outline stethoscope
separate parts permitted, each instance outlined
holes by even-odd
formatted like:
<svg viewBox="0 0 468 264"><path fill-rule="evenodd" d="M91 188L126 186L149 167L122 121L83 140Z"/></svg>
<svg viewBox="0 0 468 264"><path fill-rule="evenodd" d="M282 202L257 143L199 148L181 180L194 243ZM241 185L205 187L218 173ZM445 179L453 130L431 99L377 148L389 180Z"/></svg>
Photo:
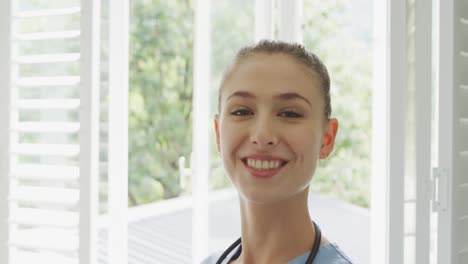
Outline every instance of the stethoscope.
<svg viewBox="0 0 468 264"><path fill-rule="evenodd" d="M313 261L318 252L320 246L321 240L321 231L319 227L313 222L316 234L313 248L312 248L306 261L306 264L312 264ZM241 238L237 240L230 246L226 249L217 261L216 264L222 264L222 262L237 246L241 244ZM232 256L236 258L239 257L241 250L239 250L235 256Z"/></svg>

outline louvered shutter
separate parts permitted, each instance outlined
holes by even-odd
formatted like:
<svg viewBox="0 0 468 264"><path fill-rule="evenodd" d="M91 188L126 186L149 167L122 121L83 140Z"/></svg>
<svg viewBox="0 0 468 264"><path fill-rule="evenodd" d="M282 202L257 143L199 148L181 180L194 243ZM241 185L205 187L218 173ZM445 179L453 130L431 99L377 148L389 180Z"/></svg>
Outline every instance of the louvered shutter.
<svg viewBox="0 0 468 264"><path fill-rule="evenodd" d="M1 230L2 242L1 248L2 263L94 263L96 239L95 222L97 217L98 105L99 47L98 29L99 7L97 1L78 1L59 2L51 7L24 1L2 1L2 45L8 45L2 55L2 73L11 77L2 80L2 104L2 120L6 121L2 127L2 167L2 187L8 196L0 208L2 217L8 217L7 225Z"/></svg>
<svg viewBox="0 0 468 264"><path fill-rule="evenodd" d="M438 111L439 115L439 146L438 167L435 171L438 175L438 194L435 206L439 213L438 224L438 263L444 263L463 264L468 262L468 158L468 79L467 75L468 63L468 3L464 0L451 0L440 4L439 9L440 22L439 29L439 54L440 66L438 70L439 76L438 86L439 90L439 95L438 99L439 105Z"/></svg>

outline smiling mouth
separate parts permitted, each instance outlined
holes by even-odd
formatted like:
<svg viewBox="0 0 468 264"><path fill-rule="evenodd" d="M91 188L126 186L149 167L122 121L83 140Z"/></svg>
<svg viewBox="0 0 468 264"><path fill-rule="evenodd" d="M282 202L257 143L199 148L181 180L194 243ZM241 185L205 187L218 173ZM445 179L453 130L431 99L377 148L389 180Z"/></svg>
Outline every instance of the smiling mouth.
<svg viewBox="0 0 468 264"><path fill-rule="evenodd" d="M265 170L274 170L282 167L287 163L286 161L278 160L261 160L249 158L245 158L241 160L247 167L252 169L264 171Z"/></svg>
<svg viewBox="0 0 468 264"><path fill-rule="evenodd" d="M288 162L287 161L275 159L275 160L262 160L250 158L245 158L241 160L248 172L253 176L259 178L268 178L272 177L278 173Z"/></svg>

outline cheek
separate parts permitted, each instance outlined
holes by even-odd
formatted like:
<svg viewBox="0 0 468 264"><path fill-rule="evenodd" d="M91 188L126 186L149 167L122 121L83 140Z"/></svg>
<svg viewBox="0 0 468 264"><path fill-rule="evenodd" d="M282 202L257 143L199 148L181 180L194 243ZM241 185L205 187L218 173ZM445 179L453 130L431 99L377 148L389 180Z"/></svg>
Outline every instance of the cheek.
<svg viewBox="0 0 468 264"><path fill-rule="evenodd" d="M289 147L290 146L296 157L296 161L293 168L297 176L291 183L297 186L301 186L301 188L305 188L309 185L312 178L315 173L319 156L319 152L320 142L316 133L310 133L311 129L310 129L294 132L296 131L291 131L291 138Z"/></svg>
<svg viewBox="0 0 468 264"><path fill-rule="evenodd" d="M315 131L311 128L307 127L307 128L298 129L294 130L289 130L287 136L289 139L288 141L290 146L293 150L301 159L305 159L309 160L309 159L318 157L319 153L319 148L321 144L320 138Z"/></svg>
<svg viewBox="0 0 468 264"><path fill-rule="evenodd" d="M242 142L242 135L236 130L232 124L225 124L220 127L220 153L224 170L226 174L233 184L237 186L237 181L235 176L236 174L236 168L241 165L236 161L236 152Z"/></svg>
<svg viewBox="0 0 468 264"><path fill-rule="evenodd" d="M235 133L236 129L235 129L228 123L224 123L220 128L220 144L221 152L223 160L229 159L236 147L239 143L239 137L240 137L239 133Z"/></svg>

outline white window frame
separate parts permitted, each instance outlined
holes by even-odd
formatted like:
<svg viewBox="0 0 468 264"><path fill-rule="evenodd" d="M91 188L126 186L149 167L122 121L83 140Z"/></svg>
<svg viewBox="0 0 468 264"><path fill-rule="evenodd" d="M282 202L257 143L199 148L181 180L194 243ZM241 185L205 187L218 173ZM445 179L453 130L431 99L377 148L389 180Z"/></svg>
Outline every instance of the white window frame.
<svg viewBox="0 0 468 264"><path fill-rule="evenodd" d="M402 0L385 0L374 2L374 74L372 160L371 239L371 263L403 263L413 258L409 254L414 255L414 263L429 263L430 249L430 210L431 142L431 112L432 74L432 1L421 1L409 2ZM404 193L405 166L412 164L405 164L405 115L410 114L406 102L409 85L414 86L414 99L413 106L415 122L414 126L415 134L414 142L410 142L415 148L415 161L415 187L416 194L415 201L405 200ZM415 203L415 219L409 219L415 226L414 233L405 234L405 203ZM414 58L407 58L407 37L414 37ZM414 10L414 27L407 28L407 11ZM414 68L414 83L407 84L408 63ZM405 250L412 249L411 245L405 245L405 236L415 237L414 252ZM451 263L443 261L439 263Z"/></svg>
<svg viewBox="0 0 468 264"><path fill-rule="evenodd" d="M107 223L108 231L108 258L107 263L124 264L128 263L128 160L128 116L129 50L129 0L110 0L109 5L109 66L108 93L109 97L108 126L108 171L108 219Z"/></svg>
<svg viewBox="0 0 468 264"><path fill-rule="evenodd" d="M200 263L208 253L208 198L209 184L210 162L210 131L212 128L212 123L210 117L210 95L209 91L210 77L210 57L211 52L210 35L211 30L210 25L210 0L196 0L194 13L195 19L193 85L193 124L192 147L193 154L190 162L191 166L192 204L192 257L193 263Z"/></svg>
<svg viewBox="0 0 468 264"><path fill-rule="evenodd" d="M274 39L274 1L270 0L255 0L255 41L257 42L263 39Z"/></svg>
<svg viewBox="0 0 468 264"><path fill-rule="evenodd" d="M303 0L296 0L292 1L288 0L278 0L278 39L283 41L301 43L302 45L303 39Z"/></svg>
<svg viewBox="0 0 468 264"><path fill-rule="evenodd" d="M370 263L403 263L403 246L402 248L404 224L403 217L404 191L404 106L406 86L406 0L383 0L374 2L374 75L372 134L371 215L371 250Z"/></svg>

